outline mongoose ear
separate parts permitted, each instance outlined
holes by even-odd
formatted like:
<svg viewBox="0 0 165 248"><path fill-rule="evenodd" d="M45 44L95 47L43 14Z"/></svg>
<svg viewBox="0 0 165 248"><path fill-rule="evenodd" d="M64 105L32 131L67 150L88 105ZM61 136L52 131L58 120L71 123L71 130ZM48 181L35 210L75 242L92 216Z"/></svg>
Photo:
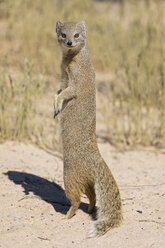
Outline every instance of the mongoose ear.
<svg viewBox="0 0 165 248"><path fill-rule="evenodd" d="M83 34L86 38L86 34L87 28L86 30L86 25L85 21L80 21L82 22L77 23L77 26L81 27L83 31Z"/></svg>
<svg viewBox="0 0 165 248"><path fill-rule="evenodd" d="M60 30L61 28L64 24L59 21L57 21L56 24L56 32L59 37L60 34Z"/></svg>

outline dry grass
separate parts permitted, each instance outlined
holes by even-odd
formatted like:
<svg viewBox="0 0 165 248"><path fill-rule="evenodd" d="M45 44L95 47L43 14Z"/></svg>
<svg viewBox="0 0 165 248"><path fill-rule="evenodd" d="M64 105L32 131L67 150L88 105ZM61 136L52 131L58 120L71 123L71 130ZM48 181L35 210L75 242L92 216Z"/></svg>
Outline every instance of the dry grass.
<svg viewBox="0 0 165 248"><path fill-rule="evenodd" d="M55 24L57 20L66 21L72 20L77 21L85 19L88 29L88 43L91 56L97 71L111 74L110 80L97 82L99 101L102 107L97 110L102 112L107 130L107 134L114 145L129 147L139 144L148 145L163 145L165 138L165 25L165 2L160 0L145 0L137 1L133 0L111 1L76 0L72 1L56 0L49 0L45 1L39 0L34 1L30 0L0 0L0 23L1 35L0 44L1 48L0 57L1 74L0 79L0 137L4 139L31 139L42 146L57 147L58 128L52 119L49 100L57 86L60 64L60 51L57 43L55 31ZM43 104L50 107L49 114L44 109Z"/></svg>
<svg viewBox="0 0 165 248"><path fill-rule="evenodd" d="M42 76L38 77L34 77L31 66L26 58L24 65L24 69L23 73L20 77L9 74L6 70L8 69L4 65L4 70L1 71L0 78L0 100L1 98L0 107L0 138L3 139L11 138L16 139L27 139L35 132L36 126L34 122L36 115L36 108L37 100L42 93L43 83Z"/></svg>

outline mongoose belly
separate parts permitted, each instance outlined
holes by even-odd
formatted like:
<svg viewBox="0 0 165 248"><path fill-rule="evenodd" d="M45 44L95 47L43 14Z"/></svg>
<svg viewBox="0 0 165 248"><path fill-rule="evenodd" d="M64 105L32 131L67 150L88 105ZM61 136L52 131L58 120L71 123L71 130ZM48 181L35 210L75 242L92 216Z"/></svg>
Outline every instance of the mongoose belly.
<svg viewBox="0 0 165 248"><path fill-rule="evenodd" d="M61 120L62 142L63 147L64 167L64 171L68 171L74 175L76 179L83 182L83 184L89 183L87 176L87 172L89 173L89 177L93 182L95 175L95 170L97 165L96 160L100 160L100 155L98 149L97 149L95 129L96 124L95 111L95 98L91 97L91 99L82 99L84 100L78 98L71 102L70 101L61 114ZM88 102L89 100L94 102L92 106ZM90 117L93 116L93 118ZM85 155L88 154L88 156Z"/></svg>
<svg viewBox="0 0 165 248"><path fill-rule="evenodd" d="M81 146L80 150L87 146L85 145L91 142L91 146L93 146L93 141L95 138L95 128L96 124L95 109L95 98L93 97L87 99L83 99L83 100L78 97L77 99L71 100L73 101L67 103L66 107L63 110L61 114L61 131L63 148L69 147L69 149L73 149L77 147ZM92 105L87 102L92 101L94 101ZM63 149L63 150L65 154L65 149ZM78 148L77 151L79 151Z"/></svg>

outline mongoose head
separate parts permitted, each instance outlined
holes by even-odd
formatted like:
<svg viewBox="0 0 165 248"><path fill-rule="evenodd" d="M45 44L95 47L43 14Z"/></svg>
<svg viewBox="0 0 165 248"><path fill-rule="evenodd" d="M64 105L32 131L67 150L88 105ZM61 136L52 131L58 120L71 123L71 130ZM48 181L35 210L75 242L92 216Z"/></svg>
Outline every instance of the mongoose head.
<svg viewBox="0 0 165 248"><path fill-rule="evenodd" d="M56 24L56 31L58 39L58 41L62 49L63 50L67 52L68 50L72 49L73 51L75 50L79 50L85 45L86 39L86 26L84 21L78 22L80 23L70 22L62 23L58 21Z"/></svg>

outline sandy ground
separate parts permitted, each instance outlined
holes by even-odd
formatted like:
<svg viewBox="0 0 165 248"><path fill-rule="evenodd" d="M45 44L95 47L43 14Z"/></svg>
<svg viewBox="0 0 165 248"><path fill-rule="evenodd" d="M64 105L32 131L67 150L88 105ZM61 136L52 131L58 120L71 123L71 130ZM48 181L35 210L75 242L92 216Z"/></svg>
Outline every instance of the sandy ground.
<svg viewBox="0 0 165 248"><path fill-rule="evenodd" d="M65 196L63 189L63 171L62 160L32 145L13 142L7 142L0 145L0 187L1 191L0 196L0 247L5 248L36 248L45 247L58 248L63 247L68 248L72 247L79 248L97 247L102 248L150 248L163 248L165 243L165 152L152 150L138 151L120 152L116 150L107 143L99 143L100 150L105 160L109 165L119 185L122 197L124 221L121 227L111 230L101 237L87 240L86 236L92 217L86 213L88 205L86 197L82 197L82 202L76 215L70 220L66 220L64 217L69 207L69 203Z"/></svg>

